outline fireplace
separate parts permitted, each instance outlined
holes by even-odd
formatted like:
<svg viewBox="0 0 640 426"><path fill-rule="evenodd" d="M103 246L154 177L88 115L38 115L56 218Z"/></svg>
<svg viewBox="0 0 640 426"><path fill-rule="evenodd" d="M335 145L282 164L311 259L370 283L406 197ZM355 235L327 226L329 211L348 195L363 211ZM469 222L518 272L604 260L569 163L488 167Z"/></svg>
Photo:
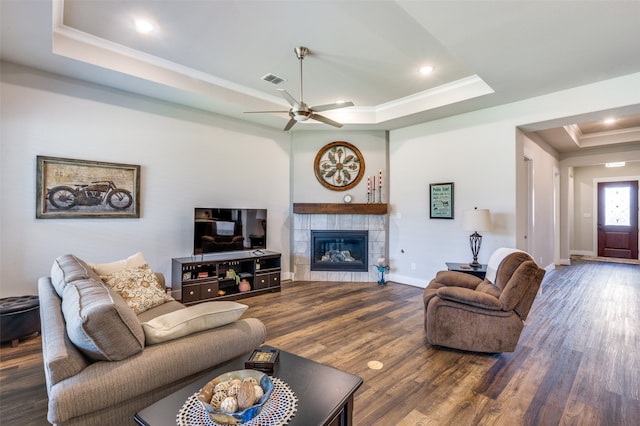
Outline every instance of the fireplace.
<svg viewBox="0 0 640 426"><path fill-rule="evenodd" d="M311 230L310 259L310 271L345 271L368 272L368 230Z"/></svg>

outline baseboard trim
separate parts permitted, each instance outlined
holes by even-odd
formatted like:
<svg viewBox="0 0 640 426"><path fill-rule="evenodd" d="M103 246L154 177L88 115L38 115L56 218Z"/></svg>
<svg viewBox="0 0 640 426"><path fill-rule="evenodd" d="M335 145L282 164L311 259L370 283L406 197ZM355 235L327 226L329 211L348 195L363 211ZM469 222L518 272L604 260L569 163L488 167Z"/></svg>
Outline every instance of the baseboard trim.
<svg viewBox="0 0 640 426"><path fill-rule="evenodd" d="M387 280L420 288L424 288L428 285L428 281L422 280L412 277L405 276L396 274L390 274L387 276Z"/></svg>

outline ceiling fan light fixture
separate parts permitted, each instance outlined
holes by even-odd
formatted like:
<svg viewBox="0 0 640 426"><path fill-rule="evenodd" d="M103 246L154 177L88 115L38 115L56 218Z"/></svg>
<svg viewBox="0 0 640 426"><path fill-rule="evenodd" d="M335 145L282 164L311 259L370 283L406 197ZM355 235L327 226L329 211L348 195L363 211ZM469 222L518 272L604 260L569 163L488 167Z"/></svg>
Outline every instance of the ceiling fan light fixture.
<svg viewBox="0 0 640 426"><path fill-rule="evenodd" d="M311 116L311 112L307 111L295 111L290 114L293 119L299 122L303 121L307 121Z"/></svg>

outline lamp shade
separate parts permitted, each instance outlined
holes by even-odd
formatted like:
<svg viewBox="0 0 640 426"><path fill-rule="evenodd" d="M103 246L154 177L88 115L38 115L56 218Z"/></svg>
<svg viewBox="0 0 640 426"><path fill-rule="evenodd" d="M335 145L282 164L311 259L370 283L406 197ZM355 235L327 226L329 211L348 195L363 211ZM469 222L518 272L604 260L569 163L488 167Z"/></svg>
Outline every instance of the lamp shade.
<svg viewBox="0 0 640 426"><path fill-rule="evenodd" d="M462 222L461 226L463 230L468 231L490 231L492 228L491 218L489 209L476 209L469 210L464 210L462 217Z"/></svg>

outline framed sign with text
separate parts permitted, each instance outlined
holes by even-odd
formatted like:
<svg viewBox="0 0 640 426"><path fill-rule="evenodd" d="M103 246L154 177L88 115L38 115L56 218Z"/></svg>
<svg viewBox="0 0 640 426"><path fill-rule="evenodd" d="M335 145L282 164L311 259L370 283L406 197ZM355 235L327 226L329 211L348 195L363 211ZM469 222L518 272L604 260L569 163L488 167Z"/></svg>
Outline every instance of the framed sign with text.
<svg viewBox="0 0 640 426"><path fill-rule="evenodd" d="M435 184L430 184L430 219L454 219L454 183L437 183Z"/></svg>

